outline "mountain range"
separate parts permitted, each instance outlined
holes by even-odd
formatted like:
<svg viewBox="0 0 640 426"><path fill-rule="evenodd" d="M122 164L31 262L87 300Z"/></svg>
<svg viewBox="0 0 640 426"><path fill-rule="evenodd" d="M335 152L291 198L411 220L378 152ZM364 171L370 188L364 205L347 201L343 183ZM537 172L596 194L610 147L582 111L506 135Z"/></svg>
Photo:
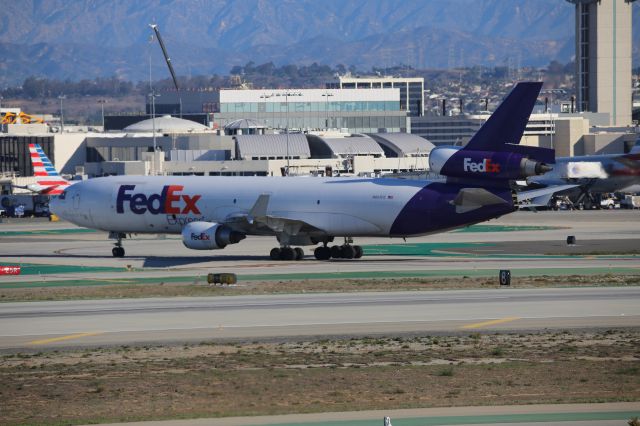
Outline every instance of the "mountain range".
<svg viewBox="0 0 640 426"><path fill-rule="evenodd" d="M0 86L18 84L30 75L75 80L113 76L136 81L149 78L149 61L153 79L169 77L157 42L150 39L152 32L147 24L156 23L159 27L177 73L181 75L212 74L227 74L232 67L252 61L258 64L271 61L278 65L319 63L354 65L361 70L402 64L418 68L447 68L478 65L493 66L546 66L552 59L568 63L574 54L574 6L562 0L325 0L114 0L26 0L19 2L5 2L0 13ZM640 63L640 8L637 1L633 6L634 65Z"/></svg>

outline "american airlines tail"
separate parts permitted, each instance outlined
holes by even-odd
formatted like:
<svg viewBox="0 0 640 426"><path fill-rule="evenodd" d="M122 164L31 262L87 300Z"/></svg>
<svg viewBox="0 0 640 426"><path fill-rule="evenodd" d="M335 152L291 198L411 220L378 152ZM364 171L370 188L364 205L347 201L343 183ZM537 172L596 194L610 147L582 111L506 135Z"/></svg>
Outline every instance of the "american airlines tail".
<svg viewBox="0 0 640 426"><path fill-rule="evenodd" d="M42 148L37 144L29 144L30 155L34 171L34 175L37 179L35 185L29 185L28 189L44 195L60 195L71 183L60 176L49 159L45 154Z"/></svg>

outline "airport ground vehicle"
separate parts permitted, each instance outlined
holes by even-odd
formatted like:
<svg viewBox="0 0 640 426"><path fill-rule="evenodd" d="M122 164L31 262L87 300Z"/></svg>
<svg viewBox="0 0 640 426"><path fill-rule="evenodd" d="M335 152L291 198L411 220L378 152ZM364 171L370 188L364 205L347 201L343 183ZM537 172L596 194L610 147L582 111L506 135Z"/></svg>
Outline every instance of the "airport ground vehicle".
<svg viewBox="0 0 640 426"><path fill-rule="evenodd" d="M621 208L634 209L640 209L640 195L628 195L628 194L621 200L620 204Z"/></svg>
<svg viewBox="0 0 640 426"><path fill-rule="evenodd" d="M313 252L318 260L333 258L359 258L363 249L353 244L353 238L364 236L408 237L435 233L480 222L516 211L519 195L511 188L512 181L544 173L552 168L547 165L554 162L554 150L518 145L542 84L538 82L519 83L465 147L438 147L430 153L430 166L432 171L447 177L447 182L372 178L220 177L178 176L113 176L93 179L68 186L50 202L53 213L80 226L108 231L117 242L111 253L118 258L124 256L123 240L129 233L165 233L180 234L185 247L198 250L216 250L239 242L249 235L273 235L280 244L269 252L272 259L300 260L305 252L299 246L319 245ZM328 246L337 238L345 239L342 245Z"/></svg>

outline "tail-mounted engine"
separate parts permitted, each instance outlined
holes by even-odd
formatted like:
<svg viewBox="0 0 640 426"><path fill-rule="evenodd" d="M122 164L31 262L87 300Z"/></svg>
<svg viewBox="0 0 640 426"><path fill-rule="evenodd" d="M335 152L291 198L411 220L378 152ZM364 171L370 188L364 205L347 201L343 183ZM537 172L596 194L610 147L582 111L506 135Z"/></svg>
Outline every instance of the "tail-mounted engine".
<svg viewBox="0 0 640 426"><path fill-rule="evenodd" d="M537 161L520 152L500 151L500 152L468 150L446 147L432 149L429 159L431 171L449 177L493 179L511 180L524 178L545 173L553 169L544 162ZM527 147L532 153L534 148Z"/></svg>
<svg viewBox="0 0 640 426"><path fill-rule="evenodd" d="M207 222L191 222L182 229L182 242L188 249L203 250L224 249L228 244L234 244L246 238L245 234L233 230L227 226L215 223Z"/></svg>

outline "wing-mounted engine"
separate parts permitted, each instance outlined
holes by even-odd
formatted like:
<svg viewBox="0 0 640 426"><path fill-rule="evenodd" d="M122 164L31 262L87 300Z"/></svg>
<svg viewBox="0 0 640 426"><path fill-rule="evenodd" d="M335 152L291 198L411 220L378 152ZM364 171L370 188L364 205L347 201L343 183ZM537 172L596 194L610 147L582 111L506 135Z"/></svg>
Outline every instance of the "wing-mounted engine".
<svg viewBox="0 0 640 426"><path fill-rule="evenodd" d="M182 231L182 239L183 243L187 248L197 250L205 250L224 249L227 245L237 243L246 238L245 234L233 230L228 226L216 223L206 222L191 222L184 227Z"/></svg>

